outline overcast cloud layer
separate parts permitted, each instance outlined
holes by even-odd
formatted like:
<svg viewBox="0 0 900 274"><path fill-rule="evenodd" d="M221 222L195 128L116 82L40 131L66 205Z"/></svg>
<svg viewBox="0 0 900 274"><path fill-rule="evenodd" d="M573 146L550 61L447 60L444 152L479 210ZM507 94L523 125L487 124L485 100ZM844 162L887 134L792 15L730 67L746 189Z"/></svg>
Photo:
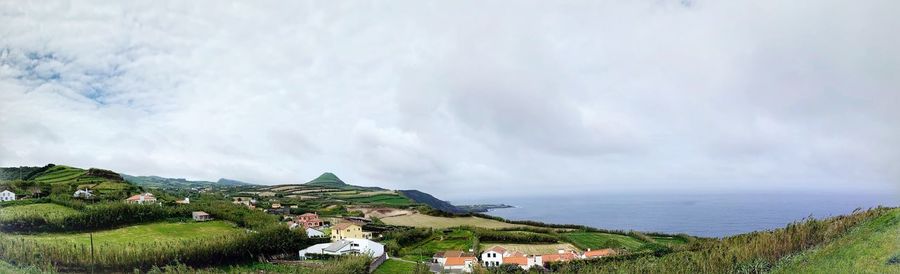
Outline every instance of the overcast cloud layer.
<svg viewBox="0 0 900 274"><path fill-rule="evenodd" d="M212 180L223 177L267 184L304 182L327 170L352 183L400 189L417 188L449 198L486 195L659 190L722 191L747 190L838 190L897 191L900 180L900 34L900 1L609 1L563 2L445 1L319 2L129 1L123 2L0 1L0 166L59 164L106 168L129 174Z"/></svg>

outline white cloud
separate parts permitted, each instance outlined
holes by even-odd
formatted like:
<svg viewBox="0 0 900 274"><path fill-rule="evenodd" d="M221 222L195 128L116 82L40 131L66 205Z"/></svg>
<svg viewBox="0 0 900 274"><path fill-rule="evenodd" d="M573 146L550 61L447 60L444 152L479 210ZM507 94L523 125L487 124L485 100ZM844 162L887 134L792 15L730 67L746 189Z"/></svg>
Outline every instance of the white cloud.
<svg viewBox="0 0 900 274"><path fill-rule="evenodd" d="M214 180L220 176L264 183L301 182L330 170L352 183L438 191L445 197L507 193L538 193L549 182L566 185L552 191L668 189L895 189L900 177L898 137L900 82L893 74L900 69L900 23L892 13L900 7L895 1L846 2L838 1L740 1L736 2L676 1L589 2L491 2L295 3L189 2L67 3L0 2L0 165L41 165L49 162L108 168L127 173ZM478 190L487 180L503 186L500 190Z"/></svg>

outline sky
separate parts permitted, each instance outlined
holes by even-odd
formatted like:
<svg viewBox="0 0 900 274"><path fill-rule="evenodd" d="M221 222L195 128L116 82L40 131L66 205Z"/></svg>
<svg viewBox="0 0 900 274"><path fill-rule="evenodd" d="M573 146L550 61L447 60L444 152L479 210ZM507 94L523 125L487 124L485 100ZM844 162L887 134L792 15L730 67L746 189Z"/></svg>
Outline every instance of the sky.
<svg viewBox="0 0 900 274"><path fill-rule="evenodd" d="M757 1L654 1L255 1L0 1L0 166L40 166L50 163L110 169L121 173L201 180L228 178L263 184L303 183L329 170L352 184L423 190L443 198L512 195L670 191L843 191L900 192L900 25L898 1L769 0Z"/></svg>

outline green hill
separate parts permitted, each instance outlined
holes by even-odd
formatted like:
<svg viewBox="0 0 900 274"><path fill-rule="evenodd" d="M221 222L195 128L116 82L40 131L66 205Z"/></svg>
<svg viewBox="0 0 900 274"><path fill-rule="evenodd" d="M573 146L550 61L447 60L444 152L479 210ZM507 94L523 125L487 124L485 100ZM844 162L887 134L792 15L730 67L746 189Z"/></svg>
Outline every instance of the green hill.
<svg viewBox="0 0 900 274"><path fill-rule="evenodd" d="M3 187L22 195L42 196L50 194L71 195L76 189L88 189L93 191L99 198L119 199L136 190L135 186L127 182L117 173L108 170L92 168L86 170L84 169L61 165L47 164L49 165L35 169L27 168L32 171L24 176L18 176L13 180L2 181Z"/></svg>
<svg viewBox="0 0 900 274"><path fill-rule="evenodd" d="M789 257L778 264L772 273L900 273L900 209L893 209L889 213L855 227L846 235L826 245Z"/></svg>
<svg viewBox="0 0 900 274"><path fill-rule="evenodd" d="M341 188L347 187L349 186L334 174L330 172L325 172L316 178L304 184L308 185L328 187Z"/></svg>

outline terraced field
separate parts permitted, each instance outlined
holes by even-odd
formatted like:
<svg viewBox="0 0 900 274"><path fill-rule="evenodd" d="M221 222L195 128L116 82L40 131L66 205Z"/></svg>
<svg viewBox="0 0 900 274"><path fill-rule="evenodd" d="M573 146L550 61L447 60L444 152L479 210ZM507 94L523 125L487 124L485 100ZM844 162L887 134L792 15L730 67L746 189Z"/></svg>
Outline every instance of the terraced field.
<svg viewBox="0 0 900 274"><path fill-rule="evenodd" d="M54 184L59 183L68 183L85 174L86 170L76 168L67 166L57 165L45 171L38 176L33 179L38 182Z"/></svg>

